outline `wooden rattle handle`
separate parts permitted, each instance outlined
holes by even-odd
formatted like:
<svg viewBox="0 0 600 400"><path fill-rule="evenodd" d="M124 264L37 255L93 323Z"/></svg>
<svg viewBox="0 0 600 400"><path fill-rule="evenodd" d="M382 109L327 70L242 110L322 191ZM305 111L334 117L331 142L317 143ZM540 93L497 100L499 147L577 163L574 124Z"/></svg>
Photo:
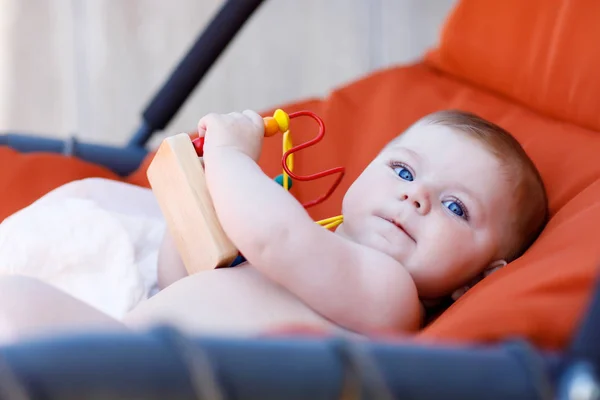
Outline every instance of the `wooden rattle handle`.
<svg viewBox="0 0 600 400"><path fill-rule="evenodd" d="M147 171L147 177L163 214L169 231L185 266L190 275L200 271L229 266L239 253L221 227L206 185L203 165L200 158L203 154L204 137L192 140L188 134L183 133L166 138L162 142ZM272 117L264 117L265 136L272 136L279 132L285 133L289 128L289 117L283 110L277 110Z"/></svg>

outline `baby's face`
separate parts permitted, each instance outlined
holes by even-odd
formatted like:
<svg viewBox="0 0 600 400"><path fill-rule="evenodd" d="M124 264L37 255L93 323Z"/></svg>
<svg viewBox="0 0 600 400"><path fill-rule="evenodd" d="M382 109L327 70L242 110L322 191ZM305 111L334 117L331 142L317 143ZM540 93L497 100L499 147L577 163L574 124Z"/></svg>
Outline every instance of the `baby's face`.
<svg viewBox="0 0 600 400"><path fill-rule="evenodd" d="M444 126L434 125L415 125L398 140L380 153L353 184L345 196L343 204L344 223L340 227L340 233L359 243L379 250L393 257L407 268L414 280L420 295L425 298L434 298L448 294L476 276L490 263L500 258L502 238L506 233L512 210L511 188L498 160L475 140Z"/></svg>

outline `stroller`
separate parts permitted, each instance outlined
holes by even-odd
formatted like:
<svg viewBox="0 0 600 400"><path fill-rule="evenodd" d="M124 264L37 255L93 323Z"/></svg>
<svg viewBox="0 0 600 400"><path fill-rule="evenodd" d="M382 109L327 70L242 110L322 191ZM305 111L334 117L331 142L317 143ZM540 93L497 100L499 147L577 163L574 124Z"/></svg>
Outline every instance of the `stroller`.
<svg viewBox="0 0 600 400"><path fill-rule="evenodd" d="M329 129L328 140L319 151L333 156L305 168L318 169L332 162L347 165L351 177L387 137L378 137L356 147L367 120L373 132L398 132L423 114L444 107L458 107L475 111L513 130L549 181L552 220L537 244L505 271L485 279L414 338L377 337L357 342L325 335L269 334L255 338L189 337L168 325L143 333L120 334L88 333L20 343L0 348L0 399L83 399L92 398L205 399L333 398L418 399L600 399L597 369L600 365L600 286L596 279L597 258L594 240L599 170L592 162L600 145L600 122L591 100L600 98L600 85L592 79L600 64L600 58L585 49L590 30L599 30L591 16L600 16L600 5L590 0L580 0L559 6L557 1L532 0L524 7L522 0L508 0L493 5L475 0L461 0L447 21L439 49L432 50L422 62L374 73L333 93L329 98L286 105L285 110L310 109L323 117ZM258 0L230 0L225 3L145 109L141 125L124 148L7 134L0 137L0 141L13 156L54 153L57 158L75 157L86 165L101 166L106 176L148 186L142 176L153 153L145 147L154 133L167 127L174 115L241 27L262 2ZM550 176L556 165L583 170L564 185ZM279 167L277 145L266 143L265 173L274 173ZM328 184L295 189L298 198L312 198ZM314 211L316 217L332 214L340 200L338 192L327 207ZM548 51L550 62L529 56L542 49ZM577 83L586 78L586 85L575 84L570 71L577 65ZM555 41L549 44L538 38L553 32ZM537 72L540 63L548 67L542 77ZM311 126L299 124L295 131L309 130ZM560 29L555 30L550 22L560 21ZM529 22L516 26L514 20Z"/></svg>

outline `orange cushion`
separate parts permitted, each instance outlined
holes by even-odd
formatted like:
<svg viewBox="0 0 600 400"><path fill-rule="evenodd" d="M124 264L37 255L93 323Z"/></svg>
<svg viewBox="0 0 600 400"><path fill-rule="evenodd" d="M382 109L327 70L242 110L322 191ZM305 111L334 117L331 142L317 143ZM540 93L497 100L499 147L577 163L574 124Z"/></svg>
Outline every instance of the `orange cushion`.
<svg viewBox="0 0 600 400"><path fill-rule="evenodd" d="M103 167L73 158L63 156L59 154L41 153L20 153L6 147L0 147L0 160L2 160L2 168L0 168L0 192L2 196L0 203L0 221L17 211L27 206L48 192L57 187L72 181L89 177L98 177L110 179L119 179L118 175Z"/></svg>
<svg viewBox="0 0 600 400"><path fill-rule="evenodd" d="M447 20L439 47L428 55L428 60L440 69L476 85L504 95L551 117L572 122L591 129L600 130L600 114L596 108L600 97L600 80L597 75L600 70L600 54L597 50L597 39L600 35L598 20L600 13L600 2L596 0L507 0L497 1L461 0Z"/></svg>
<svg viewBox="0 0 600 400"><path fill-rule="evenodd" d="M347 174L340 188L328 202L309 210L314 219L339 214L343 193L386 142L400 133L419 117L439 109L456 108L474 112L499 124L514 134L536 163L547 185L552 218L542 236L525 255L475 287L420 333L418 340L477 342L498 341L510 336L520 335L545 348L561 348L568 343L588 301L600 259L600 246L596 243L600 233L600 164L596 161L600 150L600 136L597 132L547 118L490 93L469 86L424 64L392 69L375 74L336 91L327 100L290 106L285 111L307 108L315 111L325 120L327 131L322 143L297 154L294 169L299 173L310 173L340 165L347 166ZM273 176L281 172L281 138L277 136L266 140L261 162L266 173ZM324 193L330 181L324 182L295 183L292 192L303 202ZM316 125L308 117L291 120L292 135L297 144L316 134Z"/></svg>

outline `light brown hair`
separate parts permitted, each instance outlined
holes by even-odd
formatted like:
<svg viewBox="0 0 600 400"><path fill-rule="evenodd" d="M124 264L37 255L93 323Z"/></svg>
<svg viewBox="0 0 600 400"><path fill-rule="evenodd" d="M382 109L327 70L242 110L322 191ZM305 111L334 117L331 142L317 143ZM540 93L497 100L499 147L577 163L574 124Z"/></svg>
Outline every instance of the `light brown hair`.
<svg viewBox="0 0 600 400"><path fill-rule="evenodd" d="M441 125L466 134L478 141L500 161L514 185L513 192L509 195L513 198L514 218L511 222L511 231L515 233L506 242L507 249L506 261L509 262L521 256L537 238L545 226L549 215L546 190L539 172L533 162L516 139L503 128L472 113L458 110L445 110L430 114L421 119L418 123Z"/></svg>

